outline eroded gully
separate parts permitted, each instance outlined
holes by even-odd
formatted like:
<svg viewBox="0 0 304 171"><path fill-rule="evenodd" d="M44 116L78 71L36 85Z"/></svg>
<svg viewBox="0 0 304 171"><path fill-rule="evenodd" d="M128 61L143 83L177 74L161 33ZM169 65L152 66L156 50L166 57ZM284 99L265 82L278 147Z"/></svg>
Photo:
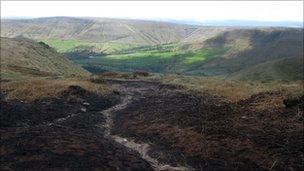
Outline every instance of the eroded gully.
<svg viewBox="0 0 304 171"><path fill-rule="evenodd" d="M151 150L151 145L147 143L142 143L136 142L132 139L122 137L118 135L112 135L111 130L113 126L113 121L112 117L114 113L124 109L134 100L142 96L146 93L153 91L158 91L158 84L146 82L138 81L130 81L126 82L122 81L109 81L113 87L117 90L122 94L122 98L120 103L112 107L100 112L105 116L106 120L105 123L97 126L104 128L105 132L105 137L112 139L116 142L122 145L139 153L142 159L143 159L150 163L153 168L158 171L170 170L171 171L179 171L194 170L190 167L186 166L179 166L175 167L168 164L163 163L159 161L155 158L151 157L148 152Z"/></svg>

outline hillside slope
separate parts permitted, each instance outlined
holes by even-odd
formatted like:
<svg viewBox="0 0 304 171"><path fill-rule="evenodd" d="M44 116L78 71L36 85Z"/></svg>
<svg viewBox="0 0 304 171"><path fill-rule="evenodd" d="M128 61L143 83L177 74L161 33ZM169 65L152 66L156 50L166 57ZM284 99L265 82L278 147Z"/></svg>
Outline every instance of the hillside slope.
<svg viewBox="0 0 304 171"><path fill-rule="evenodd" d="M124 50L120 53L113 54L80 59L73 58L73 60L93 72L99 72L104 70L127 71L146 70L144 71L163 73L177 73L193 75L222 76L231 79L254 80L264 81L267 80L299 80L303 79L303 49L302 31L298 29L271 29L260 29L232 30L221 33L213 37L201 42L198 41L194 43L182 45L180 44L168 44L160 46L150 46L146 48L137 48Z"/></svg>
<svg viewBox="0 0 304 171"><path fill-rule="evenodd" d="M21 77L27 75L33 76L34 75L40 76L59 75L88 75L89 73L80 67L73 64L67 59L62 55L58 53L47 45L43 43L39 43L26 39L18 39L2 38L1 36L1 78L16 78Z"/></svg>
<svg viewBox="0 0 304 171"><path fill-rule="evenodd" d="M1 21L1 35L8 37L24 37L42 41L54 48L59 52L67 55L70 59L88 69L92 72L102 72L107 70L122 71L131 71L141 70L160 73L177 73L194 75L219 76L236 79L270 80L274 79L287 80L298 80L304 78L300 72L303 68L303 29L287 28L211 27L195 26L153 21L94 18L51 17L49 18L44 18L16 20L5 20Z"/></svg>
<svg viewBox="0 0 304 171"><path fill-rule="evenodd" d="M303 69L303 58L299 57L295 57L291 58L285 58L271 61L259 64L253 66L232 74L230 77L231 79L248 81L252 80L265 81L278 80L293 81L300 80L304 80Z"/></svg>
<svg viewBox="0 0 304 171"><path fill-rule="evenodd" d="M208 48L223 49L226 51L222 55L200 66L198 69L204 71L210 75L238 75L239 78L248 78L262 80L264 73L267 78L286 79L289 77L293 80L303 79L303 74L299 73L299 71L303 70L303 48L303 30L299 29L248 29L246 30L233 30L224 32L202 43L201 49ZM260 75L257 77L253 77L253 75Z"/></svg>
<svg viewBox="0 0 304 171"><path fill-rule="evenodd" d="M83 18L61 17L50 17L48 18L26 19L15 20L5 19L1 20L1 36L6 37L11 37L22 36L33 39L59 39L63 40L70 39L80 40L90 42L111 42L141 45L152 45L176 42L178 42L184 39L191 40L198 36L191 36L197 33L204 32L209 32L208 38L223 29L216 29L218 28L195 26L153 21L135 20L112 19L102 18Z"/></svg>

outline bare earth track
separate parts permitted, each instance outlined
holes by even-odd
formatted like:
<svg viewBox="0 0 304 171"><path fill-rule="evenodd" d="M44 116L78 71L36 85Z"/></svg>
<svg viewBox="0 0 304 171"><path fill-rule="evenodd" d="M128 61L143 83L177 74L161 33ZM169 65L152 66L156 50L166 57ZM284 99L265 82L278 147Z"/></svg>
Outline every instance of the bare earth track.
<svg viewBox="0 0 304 171"><path fill-rule="evenodd" d="M120 92L124 95L120 103L112 107L100 112L105 116L106 122L100 126L105 128L105 136L111 138L115 141L123 145L128 148L133 150L139 153L142 158L151 164L154 169L159 171L164 170L178 171L193 170L191 167L179 166L175 167L168 164L162 163L155 158L149 155L149 150L152 150L148 143L141 142L137 142L133 139L127 138L122 137L118 135L111 135L111 130L113 127L113 121L112 116L117 112L126 108L133 100L145 95L147 93L158 90L158 83L151 82L137 81L139 82L133 81L129 82L123 81L113 81L112 79L111 84L115 86L116 84L116 89L121 91ZM158 153L162 153L159 150Z"/></svg>

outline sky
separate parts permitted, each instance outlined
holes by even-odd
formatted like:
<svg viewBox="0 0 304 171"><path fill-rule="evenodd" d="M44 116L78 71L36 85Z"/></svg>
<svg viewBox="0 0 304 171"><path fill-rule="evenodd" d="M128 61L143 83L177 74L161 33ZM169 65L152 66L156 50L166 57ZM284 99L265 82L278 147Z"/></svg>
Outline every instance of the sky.
<svg viewBox="0 0 304 171"><path fill-rule="evenodd" d="M131 1L50 1L1 1L1 18L23 18L31 18L57 16L91 17L121 18L144 19L161 19L184 20L202 21L211 20L245 20L268 21L303 21L303 1L212 1Z"/></svg>

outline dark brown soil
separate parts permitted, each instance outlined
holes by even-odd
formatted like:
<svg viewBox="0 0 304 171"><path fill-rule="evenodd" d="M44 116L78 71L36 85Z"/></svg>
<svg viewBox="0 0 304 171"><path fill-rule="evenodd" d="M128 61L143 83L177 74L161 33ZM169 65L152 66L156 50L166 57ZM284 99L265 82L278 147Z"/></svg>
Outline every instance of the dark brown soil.
<svg viewBox="0 0 304 171"><path fill-rule="evenodd" d="M126 108L115 111L112 118L114 122L111 134L142 142L151 144L150 156L159 162L176 166L185 166L199 170L303 170L304 157L303 152L303 126L304 96L297 99L287 99L278 92L266 92L254 95L247 99L233 103L211 94L186 91L182 87L138 80L118 80L104 79L116 89L112 97L101 97L87 92L80 87L72 86L58 98L30 103L1 101L1 146L0 150L1 160L1 170L61 170L65 169L76 170L152 170L150 164L141 158L139 154L112 140L104 137L105 130L102 126L105 122L105 118L100 112L118 103L117 96L132 97Z"/></svg>
<svg viewBox="0 0 304 171"><path fill-rule="evenodd" d="M160 160L175 165L179 164L183 165L187 164L199 170L267 170L271 169L280 170L302 170L304 158L303 151L303 104L300 99L291 107L285 107L283 102L285 98L279 93L266 92L255 95L248 99L236 103L232 103L213 95L207 93L203 94L195 92L186 92L181 87L177 87L166 85L155 85L155 91L144 92L125 109L116 113L114 119L114 125L113 134L118 134L124 136L133 138L143 142L150 142L154 144L154 151L151 151L151 155Z"/></svg>
<svg viewBox="0 0 304 171"><path fill-rule="evenodd" d="M67 91L62 93L62 97L55 99L33 102L35 103L13 102L9 102L1 101L1 125L0 129L1 135L0 149L1 161L1 170L62 170L66 169L73 170L152 170L150 165L145 161L138 154L111 140L104 138L103 134L104 130L96 126L103 123L105 119L100 111L113 105L118 102L117 98L111 98L98 96L87 92L80 87L72 86Z"/></svg>

